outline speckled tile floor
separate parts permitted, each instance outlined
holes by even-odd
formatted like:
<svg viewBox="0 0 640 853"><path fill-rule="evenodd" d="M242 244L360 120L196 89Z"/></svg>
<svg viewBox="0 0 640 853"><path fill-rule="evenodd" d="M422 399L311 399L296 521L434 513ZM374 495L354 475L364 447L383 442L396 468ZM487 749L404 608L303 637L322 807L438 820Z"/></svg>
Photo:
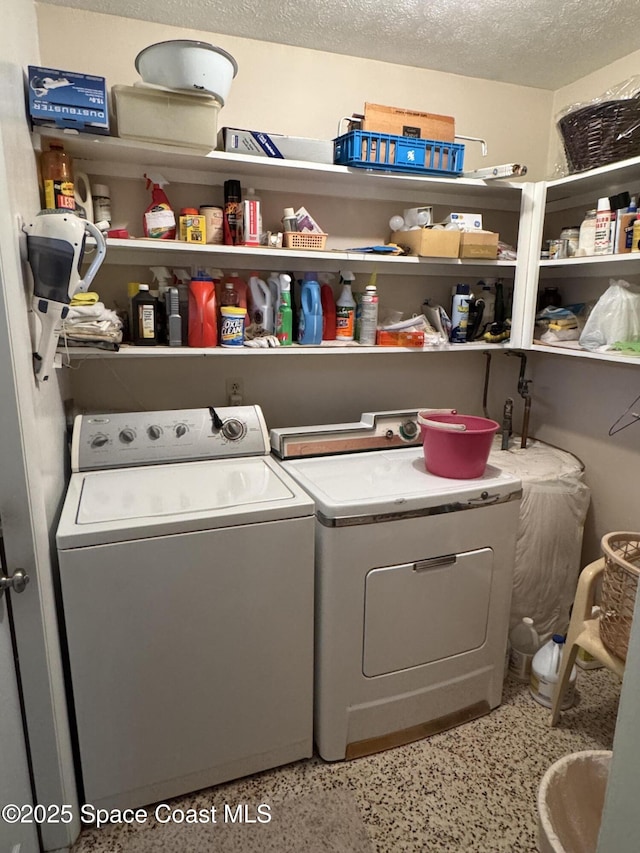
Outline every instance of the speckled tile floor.
<svg viewBox="0 0 640 853"><path fill-rule="evenodd" d="M83 832L72 853L248 853L325 853L533 853L537 850L536 797L539 781L549 765L565 754L586 749L612 749L620 686L619 679L604 669L578 674L578 704L562 714L558 728L549 728L549 712L530 698L527 687L508 678L506 682L502 705L487 716L425 740L354 761L328 764L317 757L172 800L175 809L208 808L215 804L271 804L271 823L236 825L219 831L217 827L146 824L140 827L115 826Z"/></svg>

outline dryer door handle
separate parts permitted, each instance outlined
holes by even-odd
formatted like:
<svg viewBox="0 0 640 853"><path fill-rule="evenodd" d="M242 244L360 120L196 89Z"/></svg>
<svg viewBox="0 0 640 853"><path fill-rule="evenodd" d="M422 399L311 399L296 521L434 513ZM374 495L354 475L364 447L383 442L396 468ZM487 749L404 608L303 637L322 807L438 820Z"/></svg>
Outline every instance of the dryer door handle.
<svg viewBox="0 0 640 853"><path fill-rule="evenodd" d="M445 556L432 558L415 562L413 566L413 571L420 572L430 570L434 568L452 565L457 562L457 555L447 555Z"/></svg>

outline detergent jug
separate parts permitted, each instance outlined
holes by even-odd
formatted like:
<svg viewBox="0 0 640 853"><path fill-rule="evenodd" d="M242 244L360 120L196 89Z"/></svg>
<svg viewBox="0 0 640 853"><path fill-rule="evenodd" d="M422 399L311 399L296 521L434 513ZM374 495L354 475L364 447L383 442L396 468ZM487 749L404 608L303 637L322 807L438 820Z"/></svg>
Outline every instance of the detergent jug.
<svg viewBox="0 0 640 853"><path fill-rule="evenodd" d="M317 280L310 276L314 274L307 274L310 278L306 277L302 284L300 300L300 309L298 321L298 344L316 346L321 345L322 337L322 312L320 286Z"/></svg>
<svg viewBox="0 0 640 853"><path fill-rule="evenodd" d="M270 335L274 334L274 310L272 297L270 288L265 281L261 279L256 275L252 275L249 280L249 310L250 322Z"/></svg>
<svg viewBox="0 0 640 853"><path fill-rule="evenodd" d="M217 313L217 304L215 287L213 279L207 274L200 272L192 278L189 285L189 301L188 346L193 347L215 347L218 342Z"/></svg>

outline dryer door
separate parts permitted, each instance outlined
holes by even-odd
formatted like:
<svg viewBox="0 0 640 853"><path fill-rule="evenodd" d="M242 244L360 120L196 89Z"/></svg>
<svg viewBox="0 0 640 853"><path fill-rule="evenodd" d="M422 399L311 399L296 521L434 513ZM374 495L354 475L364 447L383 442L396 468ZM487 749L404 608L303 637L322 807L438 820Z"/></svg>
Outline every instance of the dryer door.
<svg viewBox="0 0 640 853"><path fill-rule="evenodd" d="M364 627L363 672L365 676L374 677L429 663L479 648L485 642L494 562L492 549L485 548L458 554L446 555L405 564L371 570L366 576Z"/></svg>

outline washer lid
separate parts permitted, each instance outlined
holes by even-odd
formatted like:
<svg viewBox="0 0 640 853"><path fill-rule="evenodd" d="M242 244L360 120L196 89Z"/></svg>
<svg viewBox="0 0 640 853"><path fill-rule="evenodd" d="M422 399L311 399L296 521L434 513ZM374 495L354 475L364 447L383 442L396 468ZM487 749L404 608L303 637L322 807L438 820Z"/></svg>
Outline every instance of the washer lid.
<svg viewBox="0 0 640 853"><path fill-rule="evenodd" d="M466 508L469 501L477 502L478 506L517 496L522 484L516 476L504 473L497 467L488 464L483 477L470 480L459 480L439 477L426 471L422 448L411 448L386 451L379 451L288 461L280 463L313 497L319 514L331 519L369 514L400 513L432 508L444 511Z"/></svg>
<svg viewBox="0 0 640 853"><path fill-rule="evenodd" d="M313 503L292 480L269 457L200 462L78 473L72 475L58 531L58 546L65 547L122 541L150 536L290 518L312 514Z"/></svg>

